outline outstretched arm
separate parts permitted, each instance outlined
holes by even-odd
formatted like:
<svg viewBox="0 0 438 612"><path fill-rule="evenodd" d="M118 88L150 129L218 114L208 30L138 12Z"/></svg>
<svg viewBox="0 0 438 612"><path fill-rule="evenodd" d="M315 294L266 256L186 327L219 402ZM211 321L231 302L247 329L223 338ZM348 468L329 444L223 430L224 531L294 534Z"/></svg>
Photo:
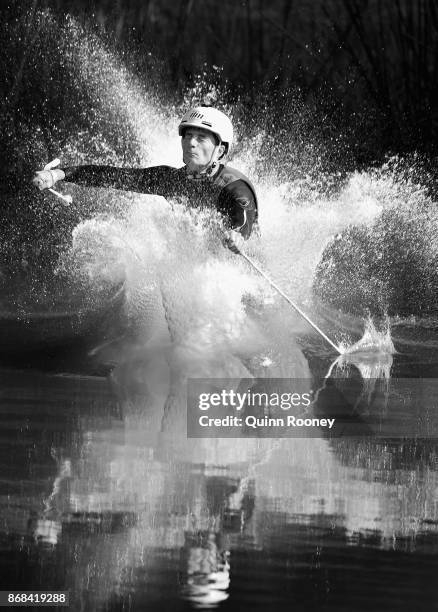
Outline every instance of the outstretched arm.
<svg viewBox="0 0 438 612"><path fill-rule="evenodd" d="M166 166L160 166L145 168L124 168L108 166L84 165L85 166L68 167L63 169L65 174L65 180L80 185L95 187L102 187L111 188L150 194L166 195L174 179L173 176L177 169Z"/></svg>
<svg viewBox="0 0 438 612"><path fill-rule="evenodd" d="M103 187L133 191L141 193L162 195L166 197L172 192L177 176L178 169L167 166L160 166L145 168L124 168L108 166L84 165L46 171L44 170L36 173L33 183L41 189L51 188L59 180L65 180L80 185L92 187Z"/></svg>

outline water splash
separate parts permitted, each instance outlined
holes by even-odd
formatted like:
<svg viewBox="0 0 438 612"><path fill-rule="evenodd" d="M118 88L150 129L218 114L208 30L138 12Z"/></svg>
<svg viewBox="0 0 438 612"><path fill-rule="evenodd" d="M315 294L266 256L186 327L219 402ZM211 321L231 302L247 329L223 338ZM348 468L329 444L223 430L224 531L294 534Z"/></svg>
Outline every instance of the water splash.
<svg viewBox="0 0 438 612"><path fill-rule="evenodd" d="M288 307L275 298L268 308L277 325L254 324L242 302L248 295L255 304L264 304L267 292L238 258L222 251L216 222L185 210L176 203L166 204L162 198L74 187L74 213L65 227L73 227L72 236L65 236L56 270L97 284L125 279L129 311L134 317L152 320L165 316L175 339L193 347L197 344L214 353L219 345L238 352L251 345L248 335L271 337L272 345L279 345L287 327L299 334L305 324L290 315ZM401 176L398 168L390 165L371 171L356 172L344 177L336 173L328 179L324 173L308 172L312 155L314 167L321 168L321 153L316 142L307 148L305 161L294 155L286 131L279 135L290 154L294 172L288 181L278 167L278 159L268 151L275 134L267 131L265 122L257 133L247 134L240 123L237 146L232 163L251 177L259 194L261 238L251 240L246 247L258 257L268 273L297 303L311 307L315 270L320 269L327 285L333 280L334 291L339 286L323 266L318 268L322 253L332 239L350 227L372 228L385 211L407 211L414 200L420 205L425 201L425 192ZM45 30L43 40L54 36L63 68L58 74L68 75L72 112L66 127L58 127L56 146L64 164L90 162L123 165L182 164L176 128L181 108L172 100L158 99L157 88L143 82L130 70L123 55L117 55L69 16L62 22ZM390 334L367 328L359 349L392 354ZM185 100L194 104L202 91L215 88L198 85L186 93ZM352 258L344 263L344 274L353 278L358 261ZM272 363L275 349L265 351L262 363ZM304 141L310 136L304 133L289 136ZM46 12L40 16L41 24L48 22ZM56 223L60 212L49 211ZM216 89L213 93L219 100L222 92ZM50 59L43 54L39 61L46 62ZM297 125L296 117L291 117L291 124Z"/></svg>
<svg viewBox="0 0 438 612"><path fill-rule="evenodd" d="M314 289L318 296L343 311L363 315L368 309L371 313L381 316L387 312L390 316L411 314L425 316L435 313L437 308L436 298L438 283L437 269L438 253L437 231L438 227L438 217L435 203L422 185L414 181L412 176L416 169L416 162L394 158L380 169L368 173L368 187L373 203L377 202L381 206L374 218L363 224L352 223L329 242L316 271Z"/></svg>
<svg viewBox="0 0 438 612"><path fill-rule="evenodd" d="M353 354L358 355L362 354L387 355L391 355L395 353L395 348L391 337L390 322L386 319L378 330L372 317L369 315L365 322L365 327L363 335L361 339L352 345L341 345L342 353L344 357L350 356Z"/></svg>
<svg viewBox="0 0 438 612"><path fill-rule="evenodd" d="M177 117L169 112L173 105L160 104L158 96L151 83L146 87L128 70L123 57L118 57L108 49L90 33L85 31L72 17L68 16L64 28L70 41L68 56L73 65L78 80L86 86L96 108L98 122L104 121L105 131L104 136L110 136L115 131L116 139L124 139L123 130L127 128L133 139L136 161L140 165L154 165L158 164L181 165L182 160L177 129ZM90 136L93 137L87 130L78 135L73 136L68 145L68 150L77 163L78 158L89 159L91 154L107 161L120 162L120 156L111 147L107 138L101 139L102 133L95 134L92 143L99 149L94 151L90 146Z"/></svg>
<svg viewBox="0 0 438 612"><path fill-rule="evenodd" d="M386 320L381 330L377 329L371 316L369 316L366 321L364 333L362 339L351 345L340 344L341 353L337 359L331 364L325 378L326 379L333 377L348 377L352 366L360 372L361 376L364 381L367 395L370 396L374 389L376 381L380 379L390 380L393 357L396 351L391 337L389 320Z"/></svg>

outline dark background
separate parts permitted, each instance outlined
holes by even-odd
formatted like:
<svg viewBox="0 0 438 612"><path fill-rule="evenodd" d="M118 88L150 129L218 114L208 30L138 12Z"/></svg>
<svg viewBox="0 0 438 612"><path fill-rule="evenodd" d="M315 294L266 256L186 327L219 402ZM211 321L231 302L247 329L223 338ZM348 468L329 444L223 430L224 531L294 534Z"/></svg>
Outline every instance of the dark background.
<svg viewBox="0 0 438 612"><path fill-rule="evenodd" d="M414 151L435 155L437 150L438 24L438 3L434 0L193 0L55 1L28 1L7 3L2 10L6 22L13 23L15 18L46 8L59 17L69 13L101 36L114 49L123 54L126 62L141 77L154 78L165 94L179 96L203 74L210 83L216 82L228 100L256 112L246 113L246 122L257 124L257 128L275 125L277 129L290 129L284 113L298 104L309 110L318 109L308 120L316 131L323 131L331 138L341 138L356 164L370 163L389 153L408 153ZM6 85L6 95L16 86L22 58L8 55L2 61L14 67L15 73Z"/></svg>

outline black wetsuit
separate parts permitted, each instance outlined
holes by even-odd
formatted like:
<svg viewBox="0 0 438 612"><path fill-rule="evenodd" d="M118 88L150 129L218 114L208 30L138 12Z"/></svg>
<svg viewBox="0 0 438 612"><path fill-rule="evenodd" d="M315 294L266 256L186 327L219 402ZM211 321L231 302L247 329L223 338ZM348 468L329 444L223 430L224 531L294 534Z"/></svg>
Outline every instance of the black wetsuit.
<svg viewBox="0 0 438 612"><path fill-rule="evenodd" d="M213 208L223 215L227 227L240 232L245 239L249 237L257 221L257 200L254 188L248 178L237 170L221 164L216 174L212 178L198 179L190 178L185 167L179 168L160 166L139 169L92 165L64 168L65 180L80 185L120 189L148 194L154 194L173 199L183 198L191 208Z"/></svg>

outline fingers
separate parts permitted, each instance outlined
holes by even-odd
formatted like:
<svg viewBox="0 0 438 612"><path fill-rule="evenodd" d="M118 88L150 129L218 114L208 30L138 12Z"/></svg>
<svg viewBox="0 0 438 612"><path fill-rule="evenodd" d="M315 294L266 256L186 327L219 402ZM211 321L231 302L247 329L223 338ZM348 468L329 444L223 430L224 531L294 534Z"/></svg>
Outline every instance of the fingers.
<svg viewBox="0 0 438 612"><path fill-rule="evenodd" d="M53 186L53 180L50 171L43 171L45 170L36 172L33 178L32 182L39 190L43 190L49 188Z"/></svg>
<svg viewBox="0 0 438 612"><path fill-rule="evenodd" d="M32 184L40 190L42 190L45 188L44 183L44 182L40 176L35 175L33 179L32 180Z"/></svg>
<svg viewBox="0 0 438 612"><path fill-rule="evenodd" d="M240 250L243 245L244 240L242 236L237 232L233 230L225 232L225 238L224 243L232 252L236 254L240 254Z"/></svg>

